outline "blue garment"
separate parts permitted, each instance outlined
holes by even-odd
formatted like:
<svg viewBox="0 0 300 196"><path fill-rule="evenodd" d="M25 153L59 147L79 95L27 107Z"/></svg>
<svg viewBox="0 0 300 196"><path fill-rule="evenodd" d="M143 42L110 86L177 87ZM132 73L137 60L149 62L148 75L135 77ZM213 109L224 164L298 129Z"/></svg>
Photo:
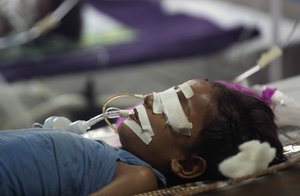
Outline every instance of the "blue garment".
<svg viewBox="0 0 300 196"><path fill-rule="evenodd" d="M4 131L0 131L0 196L13 195L26 195L30 196L37 195L43 195L56 196L60 195L65 196L87 195L110 183L115 172L116 164L117 160L134 165L141 165L151 167L150 165L139 159L130 153L121 149L112 147L103 142L94 141L74 134L50 129L41 129L36 128L32 129ZM165 184L165 178L156 170L152 168L155 173L160 184Z"/></svg>

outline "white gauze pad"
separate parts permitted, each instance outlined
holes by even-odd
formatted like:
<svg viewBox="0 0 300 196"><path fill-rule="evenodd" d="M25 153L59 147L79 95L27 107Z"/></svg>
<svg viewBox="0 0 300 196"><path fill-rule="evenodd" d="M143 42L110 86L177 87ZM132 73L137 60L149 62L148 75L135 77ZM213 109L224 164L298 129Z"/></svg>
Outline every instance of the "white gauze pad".
<svg viewBox="0 0 300 196"><path fill-rule="evenodd" d="M139 124L137 123L133 120L129 118L124 121L124 122L139 138L147 145L151 142L152 138L148 133L143 131Z"/></svg>
<svg viewBox="0 0 300 196"><path fill-rule="evenodd" d="M243 176L252 174L257 171L262 170L267 168L271 161L275 158L276 152L275 148L271 147L267 142L260 143L260 141L256 140L251 140L240 145L239 148L240 152L237 154L226 159L219 164L219 169L222 174L227 177L232 178L238 178Z"/></svg>
<svg viewBox="0 0 300 196"><path fill-rule="evenodd" d="M180 102L175 89L169 89L165 91L160 93L160 96L163 107L163 112L167 117L168 123L171 125L175 132L186 135L191 135L191 131L190 130L192 127L192 123L189 122L183 110Z"/></svg>
<svg viewBox="0 0 300 196"><path fill-rule="evenodd" d="M143 131L143 132L147 132L149 134L147 135L153 136L154 134L153 129L152 131L152 127L149 120L145 107L142 105L140 105L136 107L136 109L138 113L139 120L141 124Z"/></svg>

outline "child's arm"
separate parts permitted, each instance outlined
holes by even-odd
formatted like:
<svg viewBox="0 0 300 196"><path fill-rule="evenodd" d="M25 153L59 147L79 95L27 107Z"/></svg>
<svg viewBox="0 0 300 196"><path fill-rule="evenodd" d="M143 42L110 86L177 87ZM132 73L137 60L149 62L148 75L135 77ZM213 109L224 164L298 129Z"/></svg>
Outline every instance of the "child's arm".
<svg viewBox="0 0 300 196"><path fill-rule="evenodd" d="M117 162L116 172L113 179L111 183L96 192L91 194L90 196L113 195L123 195L123 196L136 194L154 190L158 188L157 178L156 177L154 173L150 168L143 166L137 166L129 165L125 163L121 162Z"/></svg>

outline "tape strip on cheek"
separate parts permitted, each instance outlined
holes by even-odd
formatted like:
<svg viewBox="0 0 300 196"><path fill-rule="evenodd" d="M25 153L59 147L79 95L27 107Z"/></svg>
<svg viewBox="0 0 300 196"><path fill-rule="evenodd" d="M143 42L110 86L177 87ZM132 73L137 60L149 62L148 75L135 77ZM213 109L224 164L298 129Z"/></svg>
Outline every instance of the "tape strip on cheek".
<svg viewBox="0 0 300 196"><path fill-rule="evenodd" d="M182 91L184 95L187 99L191 98L194 94L194 93L192 89L188 83L186 82L182 84L177 87Z"/></svg>
<svg viewBox="0 0 300 196"><path fill-rule="evenodd" d="M139 138L147 145L151 142L152 138L148 133L144 132L143 131L141 127L136 122L131 119L127 118L124 122Z"/></svg>
<svg viewBox="0 0 300 196"><path fill-rule="evenodd" d="M153 92L153 102L152 106L153 110L153 113L158 114L162 114L163 110L162 104L161 101L160 94L158 93Z"/></svg>
<svg viewBox="0 0 300 196"><path fill-rule="evenodd" d="M141 124L143 131L143 132L147 132L149 134L147 135L153 136L154 134L153 129L152 131L152 127L149 120L145 107L142 105L140 105L136 107L136 109L138 113L139 120Z"/></svg>
<svg viewBox="0 0 300 196"><path fill-rule="evenodd" d="M164 112L166 115L168 119L168 123L171 125L175 132L186 135L191 135L192 123L189 122L183 110L180 102L175 89L170 89L161 93L160 92L161 101L163 106Z"/></svg>

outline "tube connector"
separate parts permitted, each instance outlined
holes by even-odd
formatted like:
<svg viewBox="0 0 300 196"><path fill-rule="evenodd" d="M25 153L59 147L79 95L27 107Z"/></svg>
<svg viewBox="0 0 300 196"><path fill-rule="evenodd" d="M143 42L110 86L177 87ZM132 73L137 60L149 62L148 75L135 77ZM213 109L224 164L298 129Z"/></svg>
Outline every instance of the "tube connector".
<svg viewBox="0 0 300 196"><path fill-rule="evenodd" d="M232 81L239 83L246 79L255 73L266 67L268 65L274 60L281 56L282 54L282 49L275 45L274 44L267 52L263 53L257 61L256 65L246 71L238 76Z"/></svg>
<svg viewBox="0 0 300 196"><path fill-rule="evenodd" d="M91 128L90 127L90 126L87 125L86 121L80 120L73 122L66 127L65 130L65 131L73 133L80 135L84 133Z"/></svg>
<svg viewBox="0 0 300 196"><path fill-rule="evenodd" d="M257 64L258 65L259 65L262 70L265 67L274 60L281 56L282 54L282 49L275 45L271 47L271 49L261 55L262 56L258 59Z"/></svg>
<svg viewBox="0 0 300 196"><path fill-rule="evenodd" d="M87 121L80 120L73 122L71 122L68 118L61 116L53 116L46 119L43 125L43 128L48 128L55 129L68 132L73 133L80 135L86 132L91 127L85 122Z"/></svg>
<svg viewBox="0 0 300 196"><path fill-rule="evenodd" d="M120 113L119 112L120 117L128 117L132 112L132 110L121 110L119 111Z"/></svg>
<svg viewBox="0 0 300 196"><path fill-rule="evenodd" d="M71 122L68 118L61 116L53 116L46 119L42 127L47 128L57 129L63 131L65 131L81 135L91 128L92 126L101 121L105 119L104 115L105 116L110 119L122 117L127 117L131 114L132 110L121 110L117 108L109 108L105 111L105 115L101 114L98 115L86 121L82 120L78 120L74 122Z"/></svg>

